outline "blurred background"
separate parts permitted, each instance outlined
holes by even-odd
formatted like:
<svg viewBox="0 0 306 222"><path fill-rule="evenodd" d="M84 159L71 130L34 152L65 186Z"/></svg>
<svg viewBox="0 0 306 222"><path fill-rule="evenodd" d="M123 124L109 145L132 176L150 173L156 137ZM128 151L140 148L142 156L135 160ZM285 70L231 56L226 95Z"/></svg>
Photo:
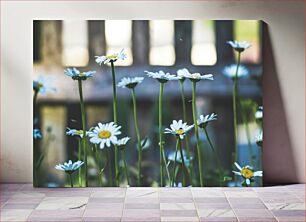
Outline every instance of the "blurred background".
<svg viewBox="0 0 306 222"><path fill-rule="evenodd" d="M225 41L232 40L248 41L253 45L242 54L242 62L249 70L249 76L239 79L239 94L241 101L240 114L238 112L239 138L239 164L245 165L250 163L248 152L252 152L255 170L261 170L261 153L255 142L255 138L261 128L255 118L256 109L262 105L261 77L262 73L262 22L253 20L220 21L202 20L187 21L159 20L145 21L115 20L99 21L69 20L59 21L35 20L33 24L33 73L35 80L41 75L52 77L56 92L38 96L35 108L34 127L42 130L43 138L33 152L44 152L46 155L39 171L39 186L62 186L65 182L65 174L55 171L54 166L69 159L76 160L77 142L75 138L66 135L66 127L81 129L81 117L77 84L62 73L66 67L76 67L83 71L96 70L96 75L83 83L84 87L85 106L88 129L100 122L112 122L112 84L111 71L108 65L98 66L93 56L117 53L124 47L128 59L116 63L117 82L124 76L145 76L144 70L153 71L161 70L175 74L178 69L187 68L192 72L213 73L215 80L199 82L197 89L197 105L198 115L215 112L219 119L208 126L209 133L221 159L224 168L232 177L233 125L232 98L232 80L223 75L223 68L236 62L235 53ZM159 165L158 131L158 83L154 80L145 77L145 81L136 88L139 125L142 137L151 138L151 145L143 153L144 179L147 187L158 181ZM122 128L122 135L127 135L132 138L125 151L126 158L132 174L137 161L136 137L134 127L131 96L127 89L118 88L118 121ZM163 119L164 127L168 127L173 119L182 119L181 101L179 83L175 81L165 84ZM203 143L204 175L206 186L218 186L218 176L214 157L205 139L205 134L200 134ZM188 123L192 123L191 102L191 82L185 81L185 94L187 103ZM166 156L175 149L175 142L172 136L164 136ZM93 157L88 171L92 178L90 185L96 187L97 168ZM190 137L190 145L195 148L195 139L193 133ZM258 180L255 185L261 185Z"/></svg>

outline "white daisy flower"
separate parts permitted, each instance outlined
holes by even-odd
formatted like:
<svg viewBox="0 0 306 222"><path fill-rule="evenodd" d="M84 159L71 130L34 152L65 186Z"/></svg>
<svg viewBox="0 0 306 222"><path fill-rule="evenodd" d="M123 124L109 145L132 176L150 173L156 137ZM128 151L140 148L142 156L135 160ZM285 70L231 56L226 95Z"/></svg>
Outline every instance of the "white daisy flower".
<svg viewBox="0 0 306 222"><path fill-rule="evenodd" d="M98 126L94 127L93 132L91 132L87 135L90 137L90 142L96 144L100 144L100 149L104 149L105 145L110 148L111 144L116 145L118 140L116 136L121 134L121 131L119 130L121 127L114 124L114 122L109 122L111 123L101 124L103 123L98 123Z"/></svg>
<svg viewBox="0 0 306 222"><path fill-rule="evenodd" d="M129 140L130 140L130 137L123 137L125 138L118 139L117 142L117 146L120 146L118 147L126 145Z"/></svg>
<svg viewBox="0 0 306 222"><path fill-rule="evenodd" d="M145 71L149 77L153 78L158 80L159 82L164 83L171 80L176 80L180 79L180 78L174 75L169 74L171 73L166 73L160 70L159 72L153 72Z"/></svg>
<svg viewBox="0 0 306 222"><path fill-rule="evenodd" d="M96 73L96 71L94 71L80 72L78 69L74 68L68 68L64 70L64 74L70 77L74 80L86 80L86 79L94 76L92 75Z"/></svg>
<svg viewBox="0 0 306 222"><path fill-rule="evenodd" d="M57 88L53 87L52 82L54 79L53 77L49 76L39 76L37 80L33 80L33 90L36 91L42 95L46 95L46 93L51 92L55 92Z"/></svg>
<svg viewBox="0 0 306 222"><path fill-rule="evenodd" d="M80 136L78 137L83 138L84 132L83 134L83 130L71 129L67 127L67 130L66 135L73 136ZM86 136L89 136L87 135L91 132L86 132Z"/></svg>
<svg viewBox="0 0 306 222"><path fill-rule="evenodd" d="M188 158L185 150L182 150L183 154L184 162L187 167L188 167L193 159L193 158L191 155L189 159ZM175 151L171 151L173 152L169 153L168 157L168 161L173 161L174 163L175 157ZM177 152L177 154L176 161L182 164L182 158L180 152Z"/></svg>
<svg viewBox="0 0 306 222"><path fill-rule="evenodd" d="M170 129L168 128L165 129L164 133L168 133L172 134L176 136L179 136L180 139L184 139L184 137L188 131L189 131L195 126L191 125L187 125L187 123L183 123L182 119L181 121L180 119L179 121L173 120L173 122L170 126Z"/></svg>
<svg viewBox="0 0 306 222"><path fill-rule="evenodd" d="M39 129L35 128L34 130L33 128L33 138L36 139L41 139L42 137L41 131Z"/></svg>
<svg viewBox="0 0 306 222"><path fill-rule="evenodd" d="M149 147L150 149L150 147L152 143L151 139L147 138L143 139L142 139L140 143L141 143L142 147L142 150L147 150ZM139 150L138 144L135 144L135 149L138 150Z"/></svg>
<svg viewBox="0 0 306 222"><path fill-rule="evenodd" d="M182 182L178 182L178 184L174 183L173 187L183 188L181 187L183 187Z"/></svg>
<svg viewBox="0 0 306 222"><path fill-rule="evenodd" d="M249 166L249 165L242 167L236 162L235 161L235 165L239 171L231 171L235 174L243 177L244 178L247 185L250 185L251 181L255 178L253 177L262 177L263 175L263 171L253 171L252 167Z"/></svg>
<svg viewBox="0 0 306 222"><path fill-rule="evenodd" d="M136 87L137 85L137 84L141 83L144 79L143 77L135 77L131 78L129 77L125 77L121 79L121 80L117 85L117 86L123 88L127 88L125 87L132 89Z"/></svg>
<svg viewBox="0 0 306 222"><path fill-rule="evenodd" d="M84 162L79 160L76 162L72 162L70 159L69 161L64 163L65 164L59 164L55 166L55 169L62 171L65 171L67 173L72 173L81 167L84 163Z"/></svg>
<svg viewBox="0 0 306 222"><path fill-rule="evenodd" d="M202 115L201 114L198 120L197 118L197 123L200 128L205 128L207 126L208 122L212 121L217 120L217 115L213 113L212 114L204 116Z"/></svg>
<svg viewBox="0 0 306 222"><path fill-rule="evenodd" d="M226 42L230 45L232 45L230 46L238 52L242 52L246 49L252 46L251 45L251 44L245 41L240 42L235 40L236 41L228 41Z"/></svg>
<svg viewBox="0 0 306 222"><path fill-rule="evenodd" d="M181 80L185 80L187 75L189 74L189 73L188 69L185 68L177 70L177 75L180 79Z"/></svg>
<svg viewBox="0 0 306 222"><path fill-rule="evenodd" d="M262 131L256 136L255 141L256 139L256 144L261 147L262 147L263 141L263 132Z"/></svg>
<svg viewBox="0 0 306 222"><path fill-rule="evenodd" d="M118 53L116 53L112 55L104 56L106 55L100 56L95 56L96 60L95 60L100 66L102 63L105 64L111 62L116 62L118 60L123 60L128 57L127 56L123 51L125 50L123 49Z"/></svg>
<svg viewBox="0 0 306 222"><path fill-rule="evenodd" d="M188 69L184 68L185 69L178 70L178 72L177 73L180 78L187 78L191 80L191 81L195 81L197 82L201 80L213 80L213 74L208 74L202 75L199 73L190 73Z"/></svg>
<svg viewBox="0 0 306 222"><path fill-rule="evenodd" d="M263 117L263 107L261 106L259 106L258 109L255 114L255 118L258 119L262 119Z"/></svg>
<svg viewBox="0 0 306 222"><path fill-rule="evenodd" d="M223 71L223 74L228 77L233 79L234 78L235 78L237 66L236 64L231 64L233 65L226 66ZM241 65L240 65L238 69L237 78L243 77L248 75L249 73L248 69L245 66Z"/></svg>

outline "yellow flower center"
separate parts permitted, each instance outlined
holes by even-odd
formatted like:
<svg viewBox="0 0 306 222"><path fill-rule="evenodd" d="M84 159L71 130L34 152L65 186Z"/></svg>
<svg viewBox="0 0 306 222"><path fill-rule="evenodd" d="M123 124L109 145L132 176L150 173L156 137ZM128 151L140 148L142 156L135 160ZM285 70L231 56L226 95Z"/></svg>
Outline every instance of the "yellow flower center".
<svg viewBox="0 0 306 222"><path fill-rule="evenodd" d="M37 86L38 88L42 88L43 86L43 84L42 83L38 83Z"/></svg>
<svg viewBox="0 0 306 222"><path fill-rule="evenodd" d="M194 79L196 79L200 78L201 75L199 73L195 73L190 76Z"/></svg>
<svg viewBox="0 0 306 222"><path fill-rule="evenodd" d="M106 130L103 130L99 132L98 135L101 139L106 139L110 137L111 137L111 132Z"/></svg>
<svg viewBox="0 0 306 222"><path fill-rule="evenodd" d="M253 177L254 175L254 173L251 169L243 167L241 171L242 176L246 178L247 179L249 179Z"/></svg>
<svg viewBox="0 0 306 222"><path fill-rule="evenodd" d="M116 55L110 55L105 57L108 59L117 59L119 57Z"/></svg>
<svg viewBox="0 0 306 222"><path fill-rule="evenodd" d="M182 129L178 129L180 130L176 130L176 133L180 135L184 134L186 132Z"/></svg>
<svg viewBox="0 0 306 222"><path fill-rule="evenodd" d="M77 130L76 133L78 135L83 135L83 130Z"/></svg>

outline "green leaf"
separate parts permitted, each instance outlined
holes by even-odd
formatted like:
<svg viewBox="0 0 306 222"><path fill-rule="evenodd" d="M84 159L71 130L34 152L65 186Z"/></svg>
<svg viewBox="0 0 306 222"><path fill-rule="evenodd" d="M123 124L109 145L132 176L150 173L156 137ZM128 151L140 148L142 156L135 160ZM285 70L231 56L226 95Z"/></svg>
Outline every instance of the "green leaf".
<svg viewBox="0 0 306 222"><path fill-rule="evenodd" d="M107 165L107 163L105 163L104 167L100 170L99 175L103 175L102 174L104 171Z"/></svg>
<svg viewBox="0 0 306 222"><path fill-rule="evenodd" d="M168 161L168 163L166 165L167 169L168 168L171 162L172 161Z"/></svg>
<svg viewBox="0 0 306 222"><path fill-rule="evenodd" d="M141 147L144 147L146 144L148 140L148 138L146 136L145 139L144 138L141 142Z"/></svg>
<svg viewBox="0 0 306 222"><path fill-rule="evenodd" d="M119 171L117 175L116 174L116 178L118 181L123 173L124 168L121 166L119 167Z"/></svg>
<svg viewBox="0 0 306 222"><path fill-rule="evenodd" d="M223 181L232 181L233 178L229 176L224 176Z"/></svg>
<svg viewBox="0 0 306 222"><path fill-rule="evenodd" d="M45 156L43 152L38 159L35 166L37 170L38 168L39 170L39 168L41 165L43 161Z"/></svg>

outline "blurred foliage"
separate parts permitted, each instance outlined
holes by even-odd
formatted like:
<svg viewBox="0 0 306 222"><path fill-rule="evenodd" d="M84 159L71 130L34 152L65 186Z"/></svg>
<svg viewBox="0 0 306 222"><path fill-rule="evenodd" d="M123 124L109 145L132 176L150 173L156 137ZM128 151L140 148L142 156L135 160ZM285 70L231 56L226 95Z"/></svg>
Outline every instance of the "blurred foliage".
<svg viewBox="0 0 306 222"><path fill-rule="evenodd" d="M259 42L259 36L258 36L260 25L260 21L256 20L235 20L234 23L234 39L240 41Z"/></svg>

